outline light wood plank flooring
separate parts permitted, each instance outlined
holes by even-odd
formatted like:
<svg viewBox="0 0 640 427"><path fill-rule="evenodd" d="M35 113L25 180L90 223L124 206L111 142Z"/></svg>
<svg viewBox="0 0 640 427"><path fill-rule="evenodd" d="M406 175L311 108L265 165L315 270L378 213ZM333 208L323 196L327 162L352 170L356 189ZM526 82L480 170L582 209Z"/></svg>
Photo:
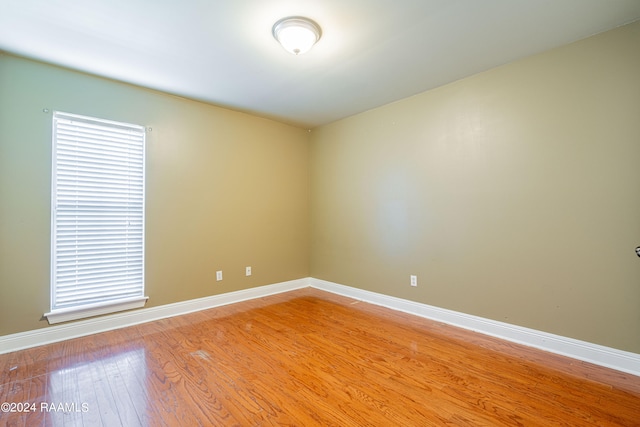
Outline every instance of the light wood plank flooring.
<svg viewBox="0 0 640 427"><path fill-rule="evenodd" d="M521 346L446 325L309 288L13 353L0 355L0 403L8 402L16 412L0 413L1 426L278 426L640 426L640 377L630 375Z"/></svg>

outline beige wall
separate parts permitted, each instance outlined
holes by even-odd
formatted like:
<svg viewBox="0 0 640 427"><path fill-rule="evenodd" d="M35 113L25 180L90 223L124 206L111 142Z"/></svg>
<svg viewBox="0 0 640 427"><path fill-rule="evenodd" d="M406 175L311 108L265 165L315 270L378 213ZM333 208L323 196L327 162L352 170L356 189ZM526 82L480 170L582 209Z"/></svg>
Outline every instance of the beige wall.
<svg viewBox="0 0 640 427"><path fill-rule="evenodd" d="M6 55L0 55L0 335L24 331L46 326L41 316L49 310L50 255L51 113L42 113L44 108L129 122L153 127L147 138L146 249L146 290L149 307L309 276L309 134L304 130L248 115L129 86ZM215 282L215 270L224 271L224 281ZM248 265L253 266L253 276L245 277L243 268Z"/></svg>
<svg viewBox="0 0 640 427"><path fill-rule="evenodd" d="M313 130L311 171L312 217L311 273L313 277L630 351L640 353L640 261L633 251L640 241L640 22L575 43ZM418 275L418 288L409 287L410 274Z"/></svg>
<svg viewBox="0 0 640 427"><path fill-rule="evenodd" d="M640 153L640 22L560 48L314 130L310 138L306 131L260 118L125 85L6 55L0 55L0 335L47 326L40 318L49 308L51 117L42 108L96 116L152 126L147 143L147 217L146 286L153 306L309 276L640 353L640 261L632 251L640 242L640 183L638 176ZM409 274L418 274L418 288L409 287ZM217 269L224 270L224 282L213 280ZM245 265L253 266L254 276L244 277Z"/></svg>

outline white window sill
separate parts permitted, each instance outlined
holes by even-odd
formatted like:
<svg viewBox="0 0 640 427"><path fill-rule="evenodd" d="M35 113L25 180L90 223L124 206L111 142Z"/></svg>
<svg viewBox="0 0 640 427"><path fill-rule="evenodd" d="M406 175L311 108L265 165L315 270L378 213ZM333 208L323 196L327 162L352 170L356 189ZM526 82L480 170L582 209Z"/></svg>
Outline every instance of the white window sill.
<svg viewBox="0 0 640 427"><path fill-rule="evenodd" d="M50 324L60 323L80 319L106 314L143 307L148 299L148 297L138 297L124 300L113 301L105 303L91 305L79 307L74 307L56 310L44 314Z"/></svg>

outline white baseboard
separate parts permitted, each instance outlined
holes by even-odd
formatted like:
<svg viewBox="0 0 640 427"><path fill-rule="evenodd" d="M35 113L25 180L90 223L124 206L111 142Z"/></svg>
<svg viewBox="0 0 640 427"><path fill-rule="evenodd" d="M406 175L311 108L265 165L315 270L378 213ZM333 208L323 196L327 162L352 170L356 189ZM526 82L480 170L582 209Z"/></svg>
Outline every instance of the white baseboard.
<svg viewBox="0 0 640 427"><path fill-rule="evenodd" d="M351 287L314 278L304 278L295 280L155 307L118 313L4 336L0 336L0 354L139 324L170 317L308 287L314 288L430 319L543 350L635 375L640 377L640 354L633 353L488 319Z"/></svg>
<svg viewBox="0 0 640 427"><path fill-rule="evenodd" d="M0 336L0 354L79 337L116 329L197 311L276 294L302 288L309 287L309 278L295 280L217 295L154 307L117 313L110 315L83 320L10 335Z"/></svg>
<svg viewBox="0 0 640 427"><path fill-rule="evenodd" d="M553 353L558 354L635 375L640 377L640 354L628 352L561 336L458 312L355 288L317 279L311 278L310 283L311 287L400 311L459 327Z"/></svg>

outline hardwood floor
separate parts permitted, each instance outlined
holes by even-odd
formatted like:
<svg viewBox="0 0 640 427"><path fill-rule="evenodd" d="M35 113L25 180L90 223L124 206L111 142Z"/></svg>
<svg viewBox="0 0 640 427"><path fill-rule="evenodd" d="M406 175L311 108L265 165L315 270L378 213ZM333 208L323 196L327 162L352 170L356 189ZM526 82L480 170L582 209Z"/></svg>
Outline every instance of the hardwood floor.
<svg viewBox="0 0 640 427"><path fill-rule="evenodd" d="M0 401L21 412L0 412L1 426L262 426L279 425L302 426L640 426L640 377L630 375L547 353L309 288L36 348L0 355Z"/></svg>

